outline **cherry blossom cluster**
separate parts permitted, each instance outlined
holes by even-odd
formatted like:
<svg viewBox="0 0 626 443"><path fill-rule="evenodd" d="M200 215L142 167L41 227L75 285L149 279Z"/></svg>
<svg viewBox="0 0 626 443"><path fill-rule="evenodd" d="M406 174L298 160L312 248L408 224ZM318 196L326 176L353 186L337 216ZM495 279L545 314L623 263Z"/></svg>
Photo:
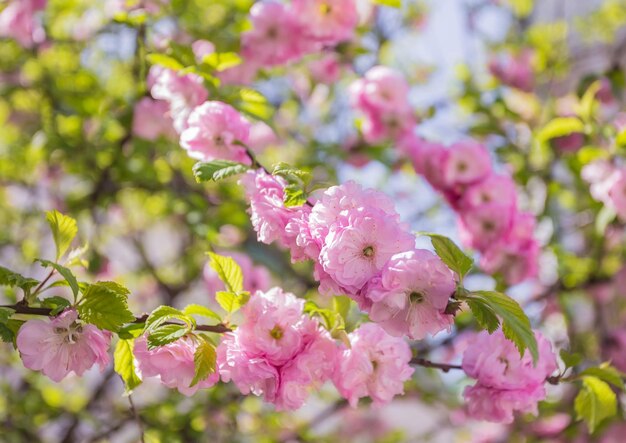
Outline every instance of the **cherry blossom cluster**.
<svg viewBox="0 0 626 443"><path fill-rule="evenodd" d="M396 142L401 153L412 161L416 172L424 176L431 186L443 195L454 210L458 212L461 237L465 246L477 249L481 253L480 264L487 273L500 273L508 284L514 284L535 276L537 272L537 262L540 250L538 242L534 237L535 220L532 214L521 211L518 206L515 185L511 177L494 171L488 151L483 145L473 141L460 141L448 147L422 139L414 133L414 120L407 98L409 86L401 75L387 67L377 66L368 71L363 78L356 81L351 88L353 105L366 117L361 128L366 141L371 142L390 139Z"/></svg>
<svg viewBox="0 0 626 443"><path fill-rule="evenodd" d="M622 221L626 221L626 167L622 166L618 166L606 160L597 160L586 165L582 170L581 175L590 185L590 190L591 194L594 199L603 203L608 207L612 209Z"/></svg>
<svg viewBox="0 0 626 443"><path fill-rule="evenodd" d="M485 330L475 335L464 352L462 366L467 375L477 380L476 384L465 389L464 396L468 404L469 414L475 418L511 424L514 418L513 413L517 411L537 415L537 403L546 398L545 381L557 368L557 362L550 343L539 333L535 333L538 345L539 357L535 365L527 349L522 359L512 342L506 339L503 332L499 330L490 335Z"/></svg>

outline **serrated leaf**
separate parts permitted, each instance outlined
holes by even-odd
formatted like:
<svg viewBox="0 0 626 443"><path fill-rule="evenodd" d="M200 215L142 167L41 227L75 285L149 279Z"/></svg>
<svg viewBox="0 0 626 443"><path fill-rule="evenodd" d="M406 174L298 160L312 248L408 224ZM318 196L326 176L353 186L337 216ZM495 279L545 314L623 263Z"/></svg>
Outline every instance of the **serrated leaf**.
<svg viewBox="0 0 626 443"><path fill-rule="evenodd" d="M217 358L215 346L207 340L201 338L194 354L195 373L190 386L191 387L206 379L216 371L216 362Z"/></svg>
<svg viewBox="0 0 626 443"><path fill-rule="evenodd" d="M222 71L235 66L241 64L242 60L238 54L234 52L214 52L204 56L201 62L208 64L214 69L218 71Z"/></svg>
<svg viewBox="0 0 626 443"><path fill-rule="evenodd" d="M598 367L591 367L586 369L579 374L585 376L593 376L598 378L606 382L615 386L624 391L625 387L623 379L624 374L615 368L607 364L604 364Z"/></svg>
<svg viewBox="0 0 626 443"><path fill-rule="evenodd" d="M23 276L6 268L0 266L0 286L18 287L24 290L24 291L28 291L39 283L37 280Z"/></svg>
<svg viewBox="0 0 626 443"><path fill-rule="evenodd" d="M311 178L311 174L308 172L292 166L284 162L280 162L274 166L272 174L280 176L284 178L289 182L293 182L294 178L302 181L307 182Z"/></svg>
<svg viewBox="0 0 626 443"><path fill-rule="evenodd" d="M166 345L175 341L182 337L191 331L190 325L184 324L166 324L150 331L147 339L148 349L153 349L157 347Z"/></svg>
<svg viewBox="0 0 626 443"><path fill-rule="evenodd" d="M232 257L222 256L212 252L208 252L210 259L209 265L217 272L219 278L225 285L229 292L237 293L243 291L243 276L241 268Z"/></svg>
<svg viewBox="0 0 626 443"><path fill-rule="evenodd" d="M466 301L473 315L478 323L480 327L487 330L490 334L494 332L500 325L500 321L491 308L487 305L481 300L473 299L467 299Z"/></svg>
<svg viewBox="0 0 626 443"><path fill-rule="evenodd" d="M589 429L592 434L604 420L615 415L617 411L617 399L615 394L607 383L594 376L584 376L582 380L583 385L576 398L574 404L575 410L579 419L583 419L586 423Z"/></svg>
<svg viewBox="0 0 626 443"><path fill-rule="evenodd" d="M83 321L93 324L99 328L116 332L126 323L134 322L135 318L129 310L127 304L127 300L129 293L128 289L114 282L98 282L88 286L77 308L80 317Z"/></svg>
<svg viewBox="0 0 626 443"><path fill-rule="evenodd" d="M6 324L0 323L0 338L3 342L8 343L13 343L15 339L15 336L13 332Z"/></svg>
<svg viewBox="0 0 626 443"><path fill-rule="evenodd" d="M163 54L154 53L146 55L146 60L152 65L157 65L176 71L183 69L184 67L179 61L167 55Z"/></svg>
<svg viewBox="0 0 626 443"><path fill-rule="evenodd" d="M301 206L306 203L307 199L304 191L299 185L295 184L290 184L285 187L284 191L285 195L284 200L284 207L292 207Z"/></svg>
<svg viewBox="0 0 626 443"><path fill-rule="evenodd" d="M436 253L441 259L450 269L458 274L462 278L467 274L472 267L474 261L469 257L450 239L442 235L431 233L419 233L419 235L424 235L429 236Z"/></svg>
<svg viewBox="0 0 626 443"><path fill-rule="evenodd" d="M11 317L15 312L16 311L10 308L0 307L0 324L6 324Z"/></svg>
<svg viewBox="0 0 626 443"><path fill-rule="evenodd" d="M577 353L570 353L563 349L560 352L560 356L567 368L575 367L581 363L583 359L582 355Z"/></svg>
<svg viewBox="0 0 626 443"><path fill-rule="evenodd" d="M535 363L538 358L538 351L537 342L528 318L519 304L512 298L504 294L493 291L477 291L471 293L466 301L472 299L481 303L488 308L502 320L502 330L505 336L514 343L522 358L526 349L529 349Z"/></svg>
<svg viewBox="0 0 626 443"><path fill-rule="evenodd" d="M214 319L220 322L222 321L221 317L216 313L207 307L195 304L191 304L184 308L183 313L187 315L198 315Z"/></svg>
<svg viewBox="0 0 626 443"><path fill-rule="evenodd" d="M134 349L134 341L130 340L120 339L117 344L114 353L114 371L119 374L124 382L127 392L130 392L142 383L142 381L137 374L134 362L133 347Z"/></svg>
<svg viewBox="0 0 626 443"><path fill-rule="evenodd" d="M145 330L150 331L156 329L166 322L175 319L183 322L190 326L190 327L196 325L193 319L179 310L169 306L163 305L156 308L149 316L145 324Z"/></svg>
<svg viewBox="0 0 626 443"><path fill-rule="evenodd" d="M209 162L198 162L193 167L193 172L197 182L218 181L234 175L240 174L248 170L250 168L244 164L223 160L216 160Z"/></svg>
<svg viewBox="0 0 626 443"><path fill-rule="evenodd" d="M75 298L76 298L79 292L79 285L77 280L71 270L54 262L48 260L40 259L35 259L44 267L51 267L55 269L66 281L70 287Z"/></svg>
<svg viewBox="0 0 626 443"><path fill-rule="evenodd" d="M119 329L117 333L120 339L129 340L139 337L144 331L144 323L130 323Z"/></svg>
<svg viewBox="0 0 626 443"><path fill-rule="evenodd" d="M52 309L51 315L55 316L67 308L71 306L71 302L62 297L58 296L52 296L54 297L49 297L42 300L41 304L45 307Z"/></svg>
<svg viewBox="0 0 626 443"><path fill-rule="evenodd" d="M236 293L229 291L220 291L216 293L216 300L218 303L226 312L231 313L235 312L238 310L248 302L250 296L248 292L243 291Z"/></svg>
<svg viewBox="0 0 626 443"><path fill-rule="evenodd" d="M583 122L579 119L575 117L560 117L552 120L545 125L538 133L536 137L539 141L547 141L558 137L562 137L577 132L583 132L584 128Z"/></svg>
<svg viewBox="0 0 626 443"><path fill-rule="evenodd" d="M46 219L51 229L56 247L57 256L56 257L57 260L64 255L73 240L77 234L78 230L76 220L57 211L53 210L46 213Z"/></svg>

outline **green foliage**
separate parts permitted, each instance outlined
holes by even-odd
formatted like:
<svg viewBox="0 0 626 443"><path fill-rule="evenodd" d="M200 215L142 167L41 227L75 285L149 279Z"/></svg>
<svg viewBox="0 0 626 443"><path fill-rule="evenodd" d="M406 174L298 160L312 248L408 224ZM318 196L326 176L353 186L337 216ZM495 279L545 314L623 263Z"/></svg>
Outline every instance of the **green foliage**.
<svg viewBox="0 0 626 443"><path fill-rule="evenodd" d="M241 268L232 257L222 256L212 252L208 252L210 259L209 264L216 272L228 291L230 292L237 293L243 291L243 276Z"/></svg>
<svg viewBox="0 0 626 443"><path fill-rule="evenodd" d="M157 308L150 314L146 321L144 330L147 335L148 348L151 349L171 343L193 331L196 324L195 320L190 316L175 308L163 305Z"/></svg>
<svg viewBox="0 0 626 443"><path fill-rule="evenodd" d="M578 353L570 353L563 349L560 352L560 356L567 369L568 368L575 367L581 363L583 359L582 355Z"/></svg>
<svg viewBox="0 0 626 443"><path fill-rule="evenodd" d="M590 432L593 433L602 422L606 419L614 416L617 412L617 399L615 394L607 383L594 376L584 376L582 379L582 387L577 396L574 402L574 407L578 417L586 422Z"/></svg>
<svg viewBox="0 0 626 443"><path fill-rule="evenodd" d="M476 291L466 296L465 300L479 323L480 326L492 333L498 326L501 322L503 332L506 337L513 342L520 353L520 357L524 355L526 349L529 350L535 362L538 358L538 352L537 343L528 318L519 304L513 299L504 294L493 291Z"/></svg>
<svg viewBox="0 0 626 443"><path fill-rule="evenodd" d="M12 329L8 325L9 320L15 311L9 308L0 308L0 339L4 342L10 343L14 341L15 335Z"/></svg>
<svg viewBox="0 0 626 443"><path fill-rule="evenodd" d="M63 256L71 244L78 231L76 220L57 211L55 210L46 213L46 219L51 229L56 247L56 260Z"/></svg>
<svg viewBox="0 0 626 443"><path fill-rule="evenodd" d="M461 279L471 270L474 261L464 253L447 237L433 233L419 233L419 235L424 235L430 237L431 241L436 253L441 259L450 269L458 274Z"/></svg>
<svg viewBox="0 0 626 443"><path fill-rule="evenodd" d="M272 174L284 178L288 183L285 189L284 205L287 207L301 206L306 203L307 199L306 187L312 178L310 173L301 169L291 166L283 162L281 162L274 166Z"/></svg>
<svg viewBox="0 0 626 443"><path fill-rule="evenodd" d="M54 262L48 260L40 259L35 259L44 267L51 267L63 277L71 289L75 300L80 290L78 282L71 270Z"/></svg>
<svg viewBox="0 0 626 443"><path fill-rule="evenodd" d="M0 285L13 287L17 287L23 290L28 293L31 289L39 283L37 280L31 278L25 277L6 268L0 266Z"/></svg>
<svg viewBox="0 0 626 443"><path fill-rule="evenodd" d="M215 160L210 162L199 162L194 165L193 172L195 177L198 182L214 181L218 181L234 175L240 174L250 169L245 165L238 163L225 160Z"/></svg>
<svg viewBox="0 0 626 443"><path fill-rule="evenodd" d="M250 295L249 292L243 291L234 292L230 291L218 291L215 296L217 302L226 312L231 313L235 312L245 305L249 300Z"/></svg>
<svg viewBox="0 0 626 443"><path fill-rule="evenodd" d="M85 322L93 324L99 328L116 332L126 323L134 321L136 317L128 310L127 301L130 291L117 283L104 281L95 283L88 286L83 295L77 307L80 318Z"/></svg>
<svg viewBox="0 0 626 443"><path fill-rule="evenodd" d="M131 340L120 339L117 343L114 353L114 371L119 374L124 382L127 392L130 392L142 383L142 381L137 374L134 362L133 350L135 341Z"/></svg>
<svg viewBox="0 0 626 443"><path fill-rule="evenodd" d="M402 0L374 0L374 3L380 5L396 8L400 8L402 5Z"/></svg>
<svg viewBox="0 0 626 443"><path fill-rule="evenodd" d="M151 331L150 332L147 339L148 349L153 349L157 347L166 345L175 341L192 331L188 324L165 324Z"/></svg>
<svg viewBox="0 0 626 443"><path fill-rule="evenodd" d="M199 315L208 318L214 319L221 323L221 317L216 313L207 307L195 304L187 305L183 311L184 315Z"/></svg>
<svg viewBox="0 0 626 443"><path fill-rule="evenodd" d="M217 356L215 347L203 334L197 337L199 342L194 355L195 373L190 386L191 388L201 381L206 379L216 371L216 364Z"/></svg>
<svg viewBox="0 0 626 443"><path fill-rule="evenodd" d="M51 315L57 315L63 311L71 306L71 302L62 297L58 296L52 296L54 297L49 297L42 300L41 301L42 306L52 309Z"/></svg>
<svg viewBox="0 0 626 443"><path fill-rule="evenodd" d="M590 376L595 377L605 382L613 385L623 391L626 389L623 379L625 375L615 368L611 366L607 363L605 363L597 367L591 367L586 369L579 374L581 376Z"/></svg>
<svg viewBox="0 0 626 443"><path fill-rule="evenodd" d="M207 64L217 71L222 71L228 69L241 64L242 60L237 53L233 52L226 52L222 53L218 52L214 52L204 56L202 62Z"/></svg>
<svg viewBox="0 0 626 443"><path fill-rule="evenodd" d="M145 57L149 63L153 65L157 65L176 71L183 69L184 67L179 61L174 58L164 54L152 53L154 54L149 54Z"/></svg>
<svg viewBox="0 0 626 443"><path fill-rule="evenodd" d="M582 121L575 117L558 117L547 123L538 133L536 137L541 141L547 141L554 138L566 136L576 132L584 132L584 125Z"/></svg>

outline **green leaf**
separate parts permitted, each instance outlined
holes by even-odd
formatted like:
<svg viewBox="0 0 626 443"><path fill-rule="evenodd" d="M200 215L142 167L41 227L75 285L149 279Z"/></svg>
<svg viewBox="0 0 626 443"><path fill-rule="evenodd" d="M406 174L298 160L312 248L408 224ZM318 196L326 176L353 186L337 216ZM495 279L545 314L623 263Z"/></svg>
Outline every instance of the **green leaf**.
<svg viewBox="0 0 626 443"><path fill-rule="evenodd" d="M190 386L191 388L201 381L206 379L216 371L216 362L217 358L215 346L207 340L202 337L194 355L195 373Z"/></svg>
<svg viewBox="0 0 626 443"><path fill-rule="evenodd" d="M526 349L530 351L535 363L538 358L538 349L536 339L531 327L530 322L520 305L512 298L504 294L493 291L477 291L471 293L466 300L468 303L483 304L482 310L486 311L488 310L502 319L502 330L505 336L515 344L522 358ZM493 327L493 319L488 316L485 312L481 312L482 318L486 325Z"/></svg>
<svg viewBox="0 0 626 443"><path fill-rule="evenodd" d="M13 343L15 347L15 339L20 328L25 322L20 320L10 319L4 323L0 323L0 339L7 343Z"/></svg>
<svg viewBox="0 0 626 443"><path fill-rule="evenodd" d="M195 325L195 321L189 316L177 309L166 305L162 305L155 309L149 316L145 324L145 330L150 331L160 327L164 323L171 320L178 320L187 324L190 328Z"/></svg>
<svg viewBox="0 0 626 443"><path fill-rule="evenodd" d="M623 379L624 375L620 371L613 367L607 364L603 364L598 367L591 367L584 370L578 375L587 376L593 376L598 378L617 387L623 391L625 390L625 387Z"/></svg>
<svg viewBox="0 0 626 443"><path fill-rule="evenodd" d="M0 307L0 324L6 324L11 317L15 312L14 310L10 308Z"/></svg>
<svg viewBox="0 0 626 443"><path fill-rule="evenodd" d="M563 349L560 352L560 356L566 367L569 368L574 367L578 365L582 362L583 358L581 354L575 353L570 353Z"/></svg>
<svg viewBox="0 0 626 443"><path fill-rule="evenodd" d="M183 69L184 67L179 61L167 55L163 54L154 53L146 55L146 60L152 65L158 65L176 71Z"/></svg>
<svg viewBox="0 0 626 443"><path fill-rule="evenodd" d="M597 103L596 96L597 92L601 89L601 82L597 80L591 83L583 95L577 108L577 112L584 121L589 122L593 116L597 107Z"/></svg>
<svg viewBox="0 0 626 443"><path fill-rule="evenodd" d="M494 332L500 325L500 321L491 308L483 303L483 301L469 298L466 301L474 316L480 327L487 330L490 334Z"/></svg>
<svg viewBox="0 0 626 443"><path fill-rule="evenodd" d="M303 189L299 185L295 184L290 184L285 187L284 192L285 192L284 203L285 207L290 207L301 206L306 203L307 199L306 195Z"/></svg>
<svg viewBox="0 0 626 443"><path fill-rule="evenodd" d="M346 296L335 296L333 299L333 307L336 312L346 321L350 310L351 304L351 299Z"/></svg>
<svg viewBox="0 0 626 443"><path fill-rule="evenodd" d="M617 401L616 396L608 384L596 377L592 376L584 376L582 380L583 385L575 400L574 405L575 410L579 419L583 419L586 423L591 434L595 431L600 423L606 419L615 415L617 411Z"/></svg>
<svg viewBox="0 0 626 443"><path fill-rule="evenodd" d="M243 291L243 275L240 267L235 260L231 257L222 256L212 252L208 252L210 259L209 265L217 272L220 279L225 285L228 291L236 293Z"/></svg>
<svg viewBox="0 0 626 443"><path fill-rule="evenodd" d="M40 283L36 280L31 278L25 277L6 268L0 266L0 286L18 287L22 289L27 292L33 287Z"/></svg>
<svg viewBox="0 0 626 443"><path fill-rule="evenodd" d="M250 296L248 292L243 291L236 293L229 291L220 291L216 293L216 300L218 303L226 312L231 313L235 312L238 310L248 302Z"/></svg>
<svg viewBox="0 0 626 443"><path fill-rule="evenodd" d="M52 296L54 297L49 297L42 300L41 304L45 307L52 309L51 315L55 316L67 308L71 306L71 302L62 297L58 296Z"/></svg>
<svg viewBox="0 0 626 443"><path fill-rule="evenodd" d="M545 125L538 133L536 137L541 141L547 141L554 138L566 136L572 133L579 132L583 132L584 128L583 122L579 119L575 117L560 117L552 120Z"/></svg>
<svg viewBox="0 0 626 443"><path fill-rule="evenodd" d="M120 339L117 344L114 353L114 369L121 377L124 382L127 392L130 392L142 383L142 381L137 374L134 362L133 350L135 341L131 340Z"/></svg>
<svg viewBox="0 0 626 443"><path fill-rule="evenodd" d="M54 210L46 213L46 219L50 226L56 247L56 261L65 254L71 243L77 234L78 230L76 220L57 211Z"/></svg>
<svg viewBox="0 0 626 443"><path fill-rule="evenodd" d="M248 170L248 166L238 163L225 160L216 160L209 162L198 162L193 167L193 172L197 182L218 181L234 175L240 174Z"/></svg>
<svg viewBox="0 0 626 443"><path fill-rule="evenodd" d="M83 295L83 297L77 307L80 318L86 322L93 324L99 328L116 332L126 323L134 322L135 317L129 310L127 304L127 300L129 293L128 289L114 282L104 282L99 282L89 285Z"/></svg>
<svg viewBox="0 0 626 443"><path fill-rule="evenodd" d="M149 334L147 339L148 349L153 349L157 347L166 345L175 341L192 331L191 330L190 326L185 324L167 324L152 330Z"/></svg>
<svg viewBox="0 0 626 443"><path fill-rule="evenodd" d="M292 182L296 179L306 182L311 178L311 174L308 172L292 166L284 162L280 162L274 166L272 174L284 177L288 182Z"/></svg>
<svg viewBox="0 0 626 443"><path fill-rule="evenodd" d="M462 278L467 274L472 267L474 261L464 253L462 251L457 245L448 238L439 234L429 233L419 233L419 235L425 235L429 237L436 253L441 259L450 269L458 274Z"/></svg>
<svg viewBox="0 0 626 443"><path fill-rule="evenodd" d="M261 93L253 89L247 88L241 88L239 91L239 99L236 105L238 109L256 119L265 121L269 124L268 120L270 120L274 112L274 108Z"/></svg>
<svg viewBox="0 0 626 443"><path fill-rule="evenodd" d="M222 71L235 66L241 64L242 60L237 53L233 52L214 52L203 57L202 62L208 64L214 69L218 71Z"/></svg>
<svg viewBox="0 0 626 443"><path fill-rule="evenodd" d="M145 324L141 323L130 323L119 329L117 333L120 339L129 340L139 337L144 331Z"/></svg>
<svg viewBox="0 0 626 443"><path fill-rule="evenodd" d="M184 308L183 313L187 315L198 315L214 319L220 322L222 321L221 317L216 313L207 307L195 304L191 304Z"/></svg>
<svg viewBox="0 0 626 443"><path fill-rule="evenodd" d="M55 269L66 281L70 287L75 298L76 298L79 292L79 285L76 278L71 270L54 262L48 260L40 259L35 259L44 267L51 267Z"/></svg>
<svg viewBox="0 0 626 443"><path fill-rule="evenodd" d="M399 8L403 5L401 0L373 0L374 4L376 4L395 8Z"/></svg>

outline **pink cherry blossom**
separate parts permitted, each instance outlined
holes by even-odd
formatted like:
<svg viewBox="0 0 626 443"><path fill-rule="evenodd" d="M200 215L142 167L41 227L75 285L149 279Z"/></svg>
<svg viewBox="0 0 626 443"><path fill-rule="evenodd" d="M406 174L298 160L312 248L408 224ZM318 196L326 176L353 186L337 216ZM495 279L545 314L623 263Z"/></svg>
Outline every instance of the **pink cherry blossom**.
<svg viewBox="0 0 626 443"><path fill-rule="evenodd" d="M309 62L309 68L312 79L316 82L330 85L338 81L341 73L341 64L337 54L333 52L333 53L324 54L320 59Z"/></svg>
<svg viewBox="0 0 626 443"><path fill-rule="evenodd" d="M448 186L468 185L479 181L487 177L491 171L491 162L489 154L483 145L473 141L462 141L454 144L450 147L443 170L443 175Z"/></svg>
<svg viewBox="0 0 626 443"><path fill-rule="evenodd" d="M614 209L621 221L626 221L626 168L619 168L612 178L608 190L607 200L609 205Z"/></svg>
<svg viewBox="0 0 626 443"><path fill-rule="evenodd" d="M334 375L333 380L338 390L349 402L352 407L356 407L360 398L370 396L374 404L378 406L391 402L394 396L403 393L404 382L409 379L414 371L409 365L412 355L410 348L404 339L387 334L381 327L373 323L365 323L349 335L351 347L344 350L342 355L338 357L337 370Z"/></svg>
<svg viewBox="0 0 626 443"><path fill-rule="evenodd" d="M517 197L514 181L508 176L497 174L492 174L478 183L470 186L466 189L462 196L460 204L461 208L472 208L487 204L495 203L504 207L509 206L515 209Z"/></svg>
<svg viewBox="0 0 626 443"><path fill-rule="evenodd" d="M171 389L176 389L181 393L188 396L195 394L200 389L209 388L219 381L217 370L205 379L190 387L195 374L194 354L198 345L197 339L187 336L179 339L172 343L148 350L146 337L142 336L135 340L134 353L142 378L151 377L158 377L162 384Z"/></svg>
<svg viewBox="0 0 626 443"><path fill-rule="evenodd" d="M200 39L193 42L191 46L193 52L197 63L202 63L205 56L209 55L215 52L215 47L213 43L207 40Z"/></svg>
<svg viewBox="0 0 626 443"><path fill-rule="evenodd" d="M476 385L466 388L464 395L468 405L469 412L472 417L491 421L509 423L513 421L514 411L537 413L537 403L545 398L545 381L557 368L556 359L550 344L539 332L534 333L538 343L539 357L535 365L528 349L522 358L513 343L505 338L501 329L490 335L486 330L478 333L464 352L462 366L467 375L477 380Z"/></svg>
<svg viewBox="0 0 626 443"><path fill-rule="evenodd" d="M148 97L143 97L135 106L134 110L132 131L135 136L152 141L156 140L160 137L171 139L175 139L176 133L173 127L173 123L169 115L169 107L166 102L152 99Z"/></svg>
<svg viewBox="0 0 626 443"><path fill-rule="evenodd" d="M295 15L299 18L307 36L315 40L325 44L333 44L350 39L353 35L358 22L358 15L355 0L293 0L292 3Z"/></svg>
<svg viewBox="0 0 626 443"><path fill-rule="evenodd" d="M444 176L441 172L446 163L449 152L443 145L436 143L430 142L412 133L410 133L398 141L398 147L412 162L416 172L424 176L431 186L440 192L447 192L447 187Z"/></svg>
<svg viewBox="0 0 626 443"><path fill-rule="evenodd" d="M107 352L110 345L111 335L108 331L102 331L92 325L78 322L78 314L74 309L69 309L50 321L44 320L30 320L23 324L17 335L16 342L25 367L41 372L55 382L59 382L72 372L80 376L97 363L102 372L111 360Z"/></svg>
<svg viewBox="0 0 626 443"><path fill-rule="evenodd" d="M263 122L257 122L251 125L248 144L253 151L259 153L269 146L276 143L278 139L274 131L270 126Z"/></svg>
<svg viewBox="0 0 626 443"><path fill-rule="evenodd" d="M270 288L271 277L267 268L259 265L255 265L250 257L246 254L239 252L231 252L222 255L231 256L242 269L243 277L243 284L244 290L253 293L259 290L263 291ZM216 292L225 290L224 284L219 278L214 269L207 263L204 268L203 275L205 283L210 294L215 294Z"/></svg>
<svg viewBox="0 0 626 443"><path fill-rule="evenodd" d="M534 75L532 67L532 51L528 50L524 50L519 54L515 55L511 54L503 54L497 58L493 58L489 63L489 71L504 84L511 87L519 89L526 92L531 92L534 82Z"/></svg>
<svg viewBox="0 0 626 443"><path fill-rule="evenodd" d="M237 143L247 144L251 124L230 105L217 101L207 101L193 110L188 119L186 129L181 133L180 140L181 147L187 151L189 156L198 160L207 161L218 159L230 160L247 164L252 163L245 148Z"/></svg>
<svg viewBox="0 0 626 443"><path fill-rule="evenodd" d="M180 74L172 70L155 65L151 67L148 78L148 85L151 89L151 94L153 98L166 101L169 105L170 115L174 123L174 127L178 133L182 132L187 126L187 120L193 109L202 103L208 98L208 94L203 85L203 78L193 73L184 74Z"/></svg>
<svg viewBox="0 0 626 443"><path fill-rule="evenodd" d="M408 335L411 339L423 339L429 334L434 335L442 330L450 329L454 317L445 313L448 302L456 287L454 275L436 255L430 251L419 249L394 255L382 271L380 278L372 280L365 291L365 297L373 303L370 312L370 318L381 326L390 334L396 336Z"/></svg>
<svg viewBox="0 0 626 443"><path fill-rule="evenodd" d="M312 389L318 387L330 377L334 369L337 348L326 332L321 331L316 321L303 314L304 301L278 288L274 288L265 293L259 291L251 297L250 301L242 310L244 321L234 332L225 334L218 348L218 367L223 381L228 382L232 380L243 394L263 395L266 401L274 403L279 410L289 410L296 409L303 405Z"/></svg>
<svg viewBox="0 0 626 443"><path fill-rule="evenodd" d="M40 22L35 15L39 11L45 9L47 0L11 0L8 4L0 13L0 36L14 38L18 43L24 47L29 48L36 44L42 43L45 39L45 31Z"/></svg>
<svg viewBox="0 0 626 443"><path fill-rule="evenodd" d="M509 203L488 203L464 211L460 214L459 225L460 235L462 243L467 246L482 250L486 248L494 242L506 236L511 228L513 218L515 214L513 209Z"/></svg>
<svg viewBox="0 0 626 443"><path fill-rule="evenodd" d="M311 43L303 37L303 29L296 16L288 6L275 1L269 1L255 3L250 10L250 17L253 29L242 34L242 54L244 58L264 66L273 66L286 63L299 58L310 49Z"/></svg>

